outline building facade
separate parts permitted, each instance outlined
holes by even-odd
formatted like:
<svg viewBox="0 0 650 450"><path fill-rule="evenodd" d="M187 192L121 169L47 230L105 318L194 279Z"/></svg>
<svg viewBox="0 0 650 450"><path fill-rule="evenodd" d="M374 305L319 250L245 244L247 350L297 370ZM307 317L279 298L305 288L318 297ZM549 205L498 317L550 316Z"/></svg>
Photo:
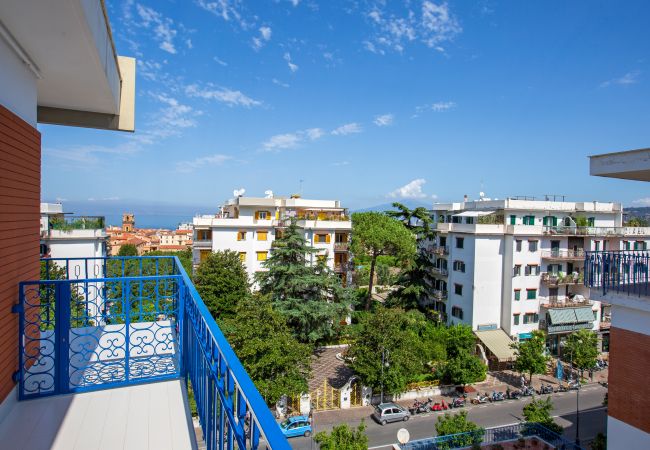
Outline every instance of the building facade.
<svg viewBox="0 0 650 450"><path fill-rule="evenodd" d="M549 348L552 354L558 354L564 338L568 333L584 328L600 332L602 350L607 352L609 345L609 306L591 297L590 289L584 285L584 260L586 251L598 250L646 249L650 239L650 228L623 227L622 208L619 203L557 201L553 199L510 198L503 200L485 200L433 205L433 215L438 233L436 240L428 246L434 266L433 305L450 324L462 323L470 325L474 331L501 329L513 339L527 339L535 329L547 331Z"/></svg>
<svg viewBox="0 0 650 450"><path fill-rule="evenodd" d="M105 220L103 216L71 216L64 213L62 203L41 203L41 213L40 230L41 236L40 243L41 247L40 251L41 257L58 258L74 258L105 257L108 237L105 228Z"/></svg>
<svg viewBox="0 0 650 450"><path fill-rule="evenodd" d="M295 197L288 198L278 197L257 198L253 197L237 197L227 202L217 214L194 217L193 260L196 267L212 252L220 250L230 250L238 252L251 280L256 272L264 270L263 264L272 251L273 243L281 233L288 220L295 218L299 227L304 229L305 239L310 245L319 250L318 254L310 255L311 263L316 263L316 258L323 258L331 269L338 273L344 284L348 281L350 274L350 264L349 247L352 224L346 209L341 207L339 201L331 200L312 200Z"/></svg>
<svg viewBox="0 0 650 450"><path fill-rule="evenodd" d="M587 273L586 284L591 287L592 298L611 303L611 347L609 357L608 415L607 428L608 448L614 449L625 448L650 448L650 386L646 378L650 370L650 254L639 246L619 250L612 248L588 254L586 259ZM592 156L590 160L590 175L650 182L650 149L638 150ZM642 188L648 185L638 185Z"/></svg>

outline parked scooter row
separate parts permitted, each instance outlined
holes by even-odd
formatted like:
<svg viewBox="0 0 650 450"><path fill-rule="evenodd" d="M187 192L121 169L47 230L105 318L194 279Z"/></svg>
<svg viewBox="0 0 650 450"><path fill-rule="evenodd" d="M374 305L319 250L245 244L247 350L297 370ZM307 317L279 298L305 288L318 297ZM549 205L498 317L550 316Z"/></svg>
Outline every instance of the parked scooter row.
<svg viewBox="0 0 650 450"><path fill-rule="evenodd" d="M415 399L413 406L409 408L410 414L415 415L435 411L439 411L446 410L453 406L451 404L447 404L443 399L441 403L435 402L434 404L433 399L430 398L423 402Z"/></svg>

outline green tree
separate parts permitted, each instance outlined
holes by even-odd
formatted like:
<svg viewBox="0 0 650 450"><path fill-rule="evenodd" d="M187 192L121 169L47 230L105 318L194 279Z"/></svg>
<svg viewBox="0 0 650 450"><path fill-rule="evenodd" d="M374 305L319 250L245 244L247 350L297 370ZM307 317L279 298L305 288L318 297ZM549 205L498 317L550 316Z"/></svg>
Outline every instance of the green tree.
<svg viewBox="0 0 650 450"><path fill-rule="evenodd" d="M118 254L118 256L137 256L138 254L137 247L133 244L125 244L120 247Z"/></svg>
<svg viewBox="0 0 650 450"><path fill-rule="evenodd" d="M241 261L238 252L226 250L211 253L199 266L194 277L194 284L213 317L219 321L233 315L239 302L250 296L250 292L247 273Z"/></svg>
<svg viewBox="0 0 650 450"><path fill-rule="evenodd" d="M563 432L563 427L555 422L551 416L553 405L550 396L544 399L534 399L523 407L523 415L527 423L538 423L551 430L561 435Z"/></svg>
<svg viewBox="0 0 650 450"><path fill-rule="evenodd" d="M602 433L598 433L595 438L591 443L590 446L592 450L606 450L607 448L607 440L606 436Z"/></svg>
<svg viewBox="0 0 650 450"><path fill-rule="evenodd" d="M586 329L582 329L570 334L566 340L563 350L563 358L572 362L574 366L581 370L581 378L584 371L593 368L597 362L598 352L597 344L598 340L596 332Z"/></svg>
<svg viewBox="0 0 650 450"><path fill-rule="evenodd" d="M262 265L269 270L256 273L260 293L269 295L275 309L285 317L289 326L300 341L312 343L327 340L335 335L342 320L347 312L351 294L349 290L342 287L339 277L328 268L323 260L313 265L307 258L320 251L308 245L304 237L304 230L297 226L296 221L292 219L280 238L275 240L271 255Z"/></svg>
<svg viewBox="0 0 650 450"><path fill-rule="evenodd" d="M406 385L414 375L422 373L423 367L423 361L418 358L418 342L414 335L409 329L409 322L403 310L378 307L374 313L361 316L360 321L355 330L355 338L348 351L348 355L352 360L352 367L363 383L376 389L380 387L383 381L384 391L390 393L398 393L404 391ZM382 369L382 352L385 364Z"/></svg>
<svg viewBox="0 0 650 450"><path fill-rule="evenodd" d="M291 395L303 393L308 389L307 380L312 349L309 345L298 342L291 333L282 316L273 309L268 298L263 296L245 298L238 302L234 315L226 318L222 321L221 327L229 342L256 386L268 404L274 404L285 394Z"/></svg>
<svg viewBox="0 0 650 450"><path fill-rule="evenodd" d="M453 414L445 413L444 416L438 416L435 426L436 432L438 436L458 435L450 439L437 444L437 449L466 447L481 443L485 430L467 419L467 411L462 411L457 414Z"/></svg>
<svg viewBox="0 0 650 450"><path fill-rule="evenodd" d="M353 228L351 250L356 255L368 256L370 260L369 288L367 295L365 308L369 311L372 301L372 291L377 257L384 255L392 255L403 261L407 261L414 256L416 250L414 234L399 221L385 214L376 212L353 213L352 218Z"/></svg>
<svg viewBox="0 0 650 450"><path fill-rule="evenodd" d="M432 229L433 220L428 210L423 207L418 207L414 209L409 208L403 204L395 201L391 206L396 209L384 212L389 216L400 220L405 226L416 234L420 239L428 239L433 237L434 233Z"/></svg>
<svg viewBox="0 0 650 450"><path fill-rule="evenodd" d="M447 329L446 346L448 358L453 358L465 353L471 353L473 350L476 342L476 338L472 331L471 326L459 324L450 326Z"/></svg>
<svg viewBox="0 0 650 450"><path fill-rule="evenodd" d="M40 324L41 330L54 330L56 323L56 287L59 286L60 291L68 290L70 294L70 327L75 328L91 326L95 325L94 320L90 319L87 308L86 299L83 293L87 294L90 292L84 292L85 283L76 283L73 281L69 284L64 284L46 283L39 285L39 308ZM41 261L40 268L40 280L47 281L64 280L68 279L66 268L59 265L52 261ZM96 291L91 289L92 292Z"/></svg>
<svg viewBox="0 0 650 450"><path fill-rule="evenodd" d="M149 252L144 256L161 256L178 257L181 263L187 274L191 276L193 269L193 257L191 247L181 251L172 252L166 251L153 251Z"/></svg>
<svg viewBox="0 0 650 450"><path fill-rule="evenodd" d="M546 354L546 340L545 333L540 330L534 330L530 339L516 343L511 344L516 356L515 369L521 373L528 373L531 383L533 374L543 374L546 372L547 364L549 358Z"/></svg>
<svg viewBox="0 0 650 450"><path fill-rule="evenodd" d="M443 365L443 379L452 384L456 384L465 385L484 380L486 376L487 367L478 357L467 352L463 352L451 358Z"/></svg>
<svg viewBox="0 0 650 450"><path fill-rule="evenodd" d="M320 450L366 450L368 447L368 438L365 432L366 426L363 419L360 425L356 428L351 427L346 424L335 426L330 433L323 431L316 434L314 441L319 444Z"/></svg>

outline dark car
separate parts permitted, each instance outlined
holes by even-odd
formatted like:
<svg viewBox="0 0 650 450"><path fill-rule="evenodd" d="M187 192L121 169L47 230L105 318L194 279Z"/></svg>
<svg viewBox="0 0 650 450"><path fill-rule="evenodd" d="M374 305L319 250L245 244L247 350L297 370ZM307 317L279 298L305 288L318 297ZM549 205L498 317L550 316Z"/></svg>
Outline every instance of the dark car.
<svg viewBox="0 0 650 450"><path fill-rule="evenodd" d="M406 408L394 403L383 403L376 406L372 415L373 419L382 425L390 422L405 421L409 420L410 414Z"/></svg>

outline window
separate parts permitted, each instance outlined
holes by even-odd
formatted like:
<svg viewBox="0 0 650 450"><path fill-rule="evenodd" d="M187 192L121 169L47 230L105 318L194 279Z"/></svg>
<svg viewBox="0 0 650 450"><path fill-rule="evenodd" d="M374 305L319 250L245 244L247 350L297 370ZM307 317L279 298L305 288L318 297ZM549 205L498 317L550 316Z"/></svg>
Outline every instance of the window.
<svg viewBox="0 0 650 450"><path fill-rule="evenodd" d="M267 241L268 233L267 231L258 231L257 234L257 240L260 241Z"/></svg>
<svg viewBox="0 0 650 450"><path fill-rule="evenodd" d="M452 219L452 223L461 223L462 219L462 218L457 216L453 216Z"/></svg>
<svg viewBox="0 0 650 450"><path fill-rule="evenodd" d="M600 251L600 241L594 241L594 247L595 251ZM636 248L636 243L635 245L635 250Z"/></svg>
<svg viewBox="0 0 650 450"><path fill-rule="evenodd" d="M521 252L522 250L522 240L516 240L516 250L517 252Z"/></svg>
<svg viewBox="0 0 650 450"><path fill-rule="evenodd" d="M544 216L543 219L543 225L546 226L557 226L557 217L553 216Z"/></svg>
<svg viewBox="0 0 650 450"><path fill-rule="evenodd" d="M246 252L239 252L239 258L241 262L245 262L246 258Z"/></svg>
<svg viewBox="0 0 650 450"><path fill-rule="evenodd" d="M526 225L535 225L535 216L531 216L529 215L523 217L523 224Z"/></svg>
<svg viewBox="0 0 650 450"><path fill-rule="evenodd" d="M200 261L201 263L208 259L209 255L211 254L211 250L201 250L200 253Z"/></svg>
<svg viewBox="0 0 650 450"><path fill-rule="evenodd" d="M454 291L456 295L461 295L462 297L463 290L463 286L460 284L454 284Z"/></svg>
<svg viewBox="0 0 650 450"><path fill-rule="evenodd" d="M514 300L516 301L520 301L521 297L521 290L519 289L515 289L514 292Z"/></svg>
<svg viewBox="0 0 650 450"><path fill-rule="evenodd" d="M212 234L211 230L197 230L197 240L203 241L206 240L211 240Z"/></svg>
<svg viewBox="0 0 650 450"><path fill-rule="evenodd" d="M465 222L467 224L473 224L474 222L474 218L472 217L466 217Z"/></svg>
<svg viewBox="0 0 650 450"><path fill-rule="evenodd" d="M538 276L540 273L540 267L537 265L527 265L525 269L525 275L528 276Z"/></svg>
<svg viewBox="0 0 650 450"><path fill-rule="evenodd" d="M511 225L515 225L516 224L516 220L517 216L515 215L510 215L510 223Z"/></svg>
<svg viewBox="0 0 650 450"><path fill-rule="evenodd" d="M623 249L625 250L629 250L631 249L630 242L628 241L623 241Z"/></svg>
<svg viewBox="0 0 650 450"><path fill-rule="evenodd" d="M597 310L593 310L593 314L595 322L597 319L598 321L598 312Z"/></svg>
<svg viewBox="0 0 650 450"><path fill-rule="evenodd" d="M269 212L267 211L256 211L255 215L255 219L258 220L270 220L271 216Z"/></svg>
<svg viewBox="0 0 650 450"><path fill-rule="evenodd" d="M465 273L465 263L462 261L454 261L453 264L453 270L456 271Z"/></svg>
<svg viewBox="0 0 650 450"><path fill-rule="evenodd" d="M268 252L264 251L258 251L257 253L256 251L257 257L257 261L263 261L267 260L268 254Z"/></svg>
<svg viewBox="0 0 650 450"><path fill-rule="evenodd" d="M587 220L587 226L590 227L594 227L595 225L595 218L593 217L589 217Z"/></svg>
<svg viewBox="0 0 650 450"><path fill-rule="evenodd" d="M447 238L445 237L440 237L439 240L439 244L441 247L445 247L447 244Z"/></svg>
<svg viewBox="0 0 650 450"><path fill-rule="evenodd" d="M538 241L536 240L529 240L528 242L529 252L536 252L538 248Z"/></svg>
<svg viewBox="0 0 650 450"><path fill-rule="evenodd" d="M330 235L328 234L315 234L314 237L314 242L317 243L329 243L330 241Z"/></svg>
<svg viewBox="0 0 650 450"><path fill-rule="evenodd" d="M524 324L528 324L535 323L539 321L538 314L536 313L527 313L525 314L524 315L523 322Z"/></svg>
<svg viewBox="0 0 650 450"><path fill-rule="evenodd" d="M335 242L340 244L349 242L348 241L348 235L344 233L336 233L335 236Z"/></svg>
<svg viewBox="0 0 650 450"><path fill-rule="evenodd" d="M246 239L246 231L238 231L237 236L237 240L240 241L245 241Z"/></svg>
<svg viewBox="0 0 650 450"><path fill-rule="evenodd" d="M519 325L520 321L520 314L514 314L513 317L514 321L514 325Z"/></svg>
<svg viewBox="0 0 650 450"><path fill-rule="evenodd" d="M527 289L527 299L529 300L533 300L537 298L537 289Z"/></svg>
<svg viewBox="0 0 650 450"><path fill-rule="evenodd" d="M458 237L456 239L456 248L462 249L463 247L464 249L464 238Z"/></svg>
<svg viewBox="0 0 650 450"><path fill-rule="evenodd" d="M644 241L635 241L634 246L634 250L647 250L647 243Z"/></svg>
<svg viewBox="0 0 650 450"><path fill-rule="evenodd" d="M463 312L462 308L455 306L453 307L452 308L452 316L455 317L456 317L462 320L463 318Z"/></svg>
<svg viewBox="0 0 650 450"><path fill-rule="evenodd" d="M521 265L515 265L513 271L513 276L520 276L521 274Z"/></svg>

